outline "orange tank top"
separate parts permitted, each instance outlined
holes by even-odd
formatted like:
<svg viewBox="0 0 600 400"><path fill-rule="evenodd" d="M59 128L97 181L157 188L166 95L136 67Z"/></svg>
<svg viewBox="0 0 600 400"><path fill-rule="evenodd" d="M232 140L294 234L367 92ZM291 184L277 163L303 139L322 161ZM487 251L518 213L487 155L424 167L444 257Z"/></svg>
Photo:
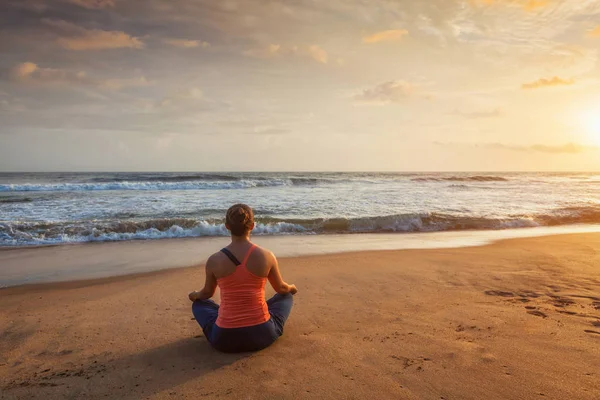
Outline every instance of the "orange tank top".
<svg viewBox="0 0 600 400"><path fill-rule="evenodd" d="M225 277L217 279L217 283L220 289L221 295L221 301L216 325L222 328L237 328L257 325L268 321L270 317L265 299L265 292L264 290L267 279L266 277L260 277L254 274L247 269L246 264L256 245L253 244L246 254L242 262L238 265L233 273ZM236 257L230 257L234 262Z"/></svg>

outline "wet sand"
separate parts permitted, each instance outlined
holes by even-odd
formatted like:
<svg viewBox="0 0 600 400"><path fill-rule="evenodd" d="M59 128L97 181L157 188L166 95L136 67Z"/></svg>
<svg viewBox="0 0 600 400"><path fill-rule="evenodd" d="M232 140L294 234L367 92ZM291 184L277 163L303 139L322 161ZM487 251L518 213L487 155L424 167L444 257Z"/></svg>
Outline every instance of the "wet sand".
<svg viewBox="0 0 600 400"><path fill-rule="evenodd" d="M443 249L376 251L280 258L284 278L300 288L284 336L270 348L255 354L227 355L211 350L191 314L187 292L202 287L202 266L94 280L22 286L0 290L0 398L42 398L46 399L81 398L157 399L164 398L333 399L600 399L600 234L577 234L508 240L479 247Z"/></svg>
<svg viewBox="0 0 600 400"><path fill-rule="evenodd" d="M185 267L203 263L212 252L228 244L229 237L201 237L153 240L84 243L55 246L0 248L0 288L26 284L92 279ZM600 224L574 225L499 230L430 232L420 233L302 235L258 236L253 237L254 242L272 250L280 257L291 257L328 254L357 251L452 248L478 246L504 239L536 237L560 234L585 233L600 233Z"/></svg>

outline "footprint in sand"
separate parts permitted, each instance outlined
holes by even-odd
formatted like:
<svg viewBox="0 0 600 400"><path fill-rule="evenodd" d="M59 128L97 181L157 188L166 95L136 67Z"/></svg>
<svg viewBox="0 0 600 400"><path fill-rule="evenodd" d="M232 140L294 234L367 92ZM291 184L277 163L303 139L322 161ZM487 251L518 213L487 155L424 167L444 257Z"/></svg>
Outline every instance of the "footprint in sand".
<svg viewBox="0 0 600 400"><path fill-rule="evenodd" d="M486 295L504 297L514 297L515 295L514 293L505 291L491 290L487 290L483 292L486 294Z"/></svg>
<svg viewBox="0 0 600 400"><path fill-rule="evenodd" d="M573 294L569 296L571 297L580 298L592 300L596 302L600 302L600 298L594 296L582 295Z"/></svg>
<svg viewBox="0 0 600 400"><path fill-rule="evenodd" d="M527 298L517 298L519 299L515 299L514 301L523 303L527 303L531 301Z"/></svg>
<svg viewBox="0 0 600 400"><path fill-rule="evenodd" d="M487 290L483 293L490 296L494 296L507 298L508 301L515 302L528 303L533 299L537 298L541 296L540 294L533 291L527 290L522 290L515 293L507 291L495 290Z"/></svg>
<svg viewBox="0 0 600 400"><path fill-rule="evenodd" d="M563 308L563 307L576 304L573 300L555 295L550 295L548 296L552 298L552 305L559 308Z"/></svg>
<svg viewBox="0 0 600 400"><path fill-rule="evenodd" d="M559 313L570 315L577 315L577 313L572 311L570 311L558 310Z"/></svg>
<svg viewBox="0 0 600 400"><path fill-rule="evenodd" d="M506 365L502 365L502 369L504 370L504 374L508 376L510 376L513 374L510 371L508 366Z"/></svg>
<svg viewBox="0 0 600 400"><path fill-rule="evenodd" d="M540 294L530 290L524 290L520 291L516 294L523 298L538 298L541 296Z"/></svg>
<svg viewBox="0 0 600 400"><path fill-rule="evenodd" d="M545 318L549 317L544 313L538 310L534 310L530 311L527 311L527 313L532 315L537 316L544 318Z"/></svg>

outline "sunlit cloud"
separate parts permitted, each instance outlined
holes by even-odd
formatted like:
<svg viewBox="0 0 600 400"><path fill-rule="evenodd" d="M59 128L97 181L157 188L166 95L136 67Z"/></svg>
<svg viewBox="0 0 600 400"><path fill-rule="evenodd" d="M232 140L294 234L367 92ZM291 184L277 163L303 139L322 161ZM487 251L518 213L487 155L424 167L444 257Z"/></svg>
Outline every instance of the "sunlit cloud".
<svg viewBox="0 0 600 400"><path fill-rule="evenodd" d="M85 8L92 9L100 9L104 8L115 7L115 0L68 0L69 3L75 4Z"/></svg>
<svg viewBox="0 0 600 400"><path fill-rule="evenodd" d="M41 67L34 63L30 62L24 62L13 67L11 71L11 75L14 81L26 84L32 84L45 86L90 87L103 90L119 90L128 87L138 87L147 86L151 84L145 77L139 76L132 78L117 78L101 79L88 76L85 71L74 71L56 68Z"/></svg>
<svg viewBox="0 0 600 400"><path fill-rule="evenodd" d="M180 39L164 39L163 42L172 46L183 48L198 48L196 47L206 48L210 47L210 43L205 41L196 40Z"/></svg>
<svg viewBox="0 0 600 400"><path fill-rule="evenodd" d="M307 57L319 63L324 64L328 64L328 54L324 49L317 45L303 46L299 46L295 45L291 46L285 46L278 44L269 44L268 46L260 48L246 50L242 53L248 57L259 58L271 58L291 56Z"/></svg>
<svg viewBox="0 0 600 400"><path fill-rule="evenodd" d="M515 151L536 152L554 154L574 154L581 153L588 150L595 150L598 148L594 146L586 146L574 143L570 143L563 145L547 145L537 144L526 146L509 145L498 143L484 145L487 147Z"/></svg>
<svg viewBox="0 0 600 400"><path fill-rule="evenodd" d="M67 49L76 51L127 48L132 48L139 49L144 47L144 43L139 39L128 34L122 31L108 31L96 29L87 29L72 23L63 20L45 19L42 21L47 25L55 29L59 32L58 44Z"/></svg>
<svg viewBox="0 0 600 400"><path fill-rule="evenodd" d="M514 5L519 7L526 11L531 12L544 8L548 6L550 2L549 0L486 0L470 0L470 4L478 6L483 5L489 6L492 5Z"/></svg>
<svg viewBox="0 0 600 400"><path fill-rule="evenodd" d="M595 37L600 37L600 25L588 31L587 34L588 37L592 37L597 38Z"/></svg>
<svg viewBox="0 0 600 400"><path fill-rule="evenodd" d="M29 62L25 62L17 65L13 68L12 73L13 77L20 80L24 79L28 79L38 70L38 66L34 63Z"/></svg>
<svg viewBox="0 0 600 400"><path fill-rule="evenodd" d="M374 87L366 89L353 97L354 100L360 103L374 104L383 105L391 103L399 103L410 97L425 97L429 98L430 96L420 92L413 84L403 80L396 80L382 83Z"/></svg>
<svg viewBox="0 0 600 400"><path fill-rule="evenodd" d="M548 6L549 2L548 0L529 0L524 3L523 8L527 11L534 11L544 7Z"/></svg>
<svg viewBox="0 0 600 400"><path fill-rule="evenodd" d="M596 151L600 150L600 147L596 146L583 145L575 143L569 143L562 145L545 145L541 144L523 145L514 145L502 143L467 143L445 142L435 142L433 143L439 146L454 147L465 147L484 148L502 150L535 153L558 154L577 154L589 151Z"/></svg>
<svg viewBox="0 0 600 400"><path fill-rule="evenodd" d="M327 52L323 49L316 45L310 45L308 49L308 54L316 61L323 64L327 64L328 61L328 57Z"/></svg>
<svg viewBox="0 0 600 400"><path fill-rule="evenodd" d="M59 84L73 82L78 82L80 83L87 82L87 78L85 72L81 71L68 71L63 69L53 68L43 68L32 62L24 62L13 67L11 74L14 80L22 82L53 84Z"/></svg>
<svg viewBox="0 0 600 400"><path fill-rule="evenodd" d="M572 79L564 79L556 76L548 79L544 78L539 79L536 81L530 83L526 83L522 84L521 89L536 89L546 87L573 85L576 82Z"/></svg>
<svg viewBox="0 0 600 400"><path fill-rule="evenodd" d="M397 29L395 30L387 30L379 32L363 37L362 42L368 44L389 41L395 41L399 40L404 36L408 34L408 31L403 29Z"/></svg>

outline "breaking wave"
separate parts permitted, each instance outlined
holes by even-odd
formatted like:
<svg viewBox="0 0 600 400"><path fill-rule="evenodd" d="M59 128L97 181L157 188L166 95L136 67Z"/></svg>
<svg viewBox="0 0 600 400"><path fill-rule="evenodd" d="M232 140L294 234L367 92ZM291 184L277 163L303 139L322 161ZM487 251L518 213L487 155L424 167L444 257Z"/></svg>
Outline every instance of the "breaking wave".
<svg viewBox="0 0 600 400"><path fill-rule="evenodd" d="M168 175L162 174L141 174L139 173L134 175L130 175L103 177L97 177L92 179L93 182L105 183L114 182L142 181L151 182L177 182L200 181L240 181L242 178L232 175L207 173L195 174Z"/></svg>
<svg viewBox="0 0 600 400"><path fill-rule="evenodd" d="M329 184L344 181L339 180L320 178L254 178L242 179L224 176L211 176L211 179L200 179L200 175L195 176L177 177L162 177L154 179L136 180L127 180L119 178L113 179L98 178L93 182L45 183L34 183L0 184L0 192L69 192L92 191L120 191L124 190L135 191L207 190L230 189L243 189L259 187L298 186L313 186L321 184Z"/></svg>
<svg viewBox="0 0 600 400"><path fill-rule="evenodd" d="M564 225L584 223L600 223L600 206L562 208L544 215L516 215L505 218L454 215L438 213L404 214L357 218L329 218L303 219L257 218L254 234L261 235L354 233L371 233L394 232L401 233L470 230L493 230L515 228ZM110 241L216 236L229 235L222 220L211 219L201 220L190 218L165 218L162 219L72 222L34 223L16 222L0 223L0 246L45 245L51 244Z"/></svg>
<svg viewBox="0 0 600 400"><path fill-rule="evenodd" d="M411 179L412 181L417 182L431 182L429 181L438 182L448 182L446 181L455 182L505 182L510 180L503 177L496 176L492 176L476 175L474 176L462 176L440 177L433 176L425 177L416 177Z"/></svg>
<svg viewBox="0 0 600 400"><path fill-rule="evenodd" d="M0 192L39 192L43 191L50 192L85 191L129 190L135 190L142 191L146 190L161 191L184 190L237 189L242 189L254 187L279 186L287 185L285 180L248 180L244 181L194 181L184 182L178 181L174 182L158 181L129 181L98 183L66 183L18 184L0 184Z"/></svg>

